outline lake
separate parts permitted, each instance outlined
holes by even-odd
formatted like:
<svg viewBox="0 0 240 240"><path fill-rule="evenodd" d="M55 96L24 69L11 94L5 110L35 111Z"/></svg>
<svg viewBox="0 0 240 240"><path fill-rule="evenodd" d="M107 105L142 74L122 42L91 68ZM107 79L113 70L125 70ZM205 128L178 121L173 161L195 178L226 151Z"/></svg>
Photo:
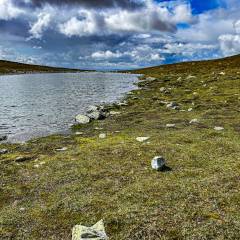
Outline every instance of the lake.
<svg viewBox="0 0 240 240"><path fill-rule="evenodd" d="M0 134L8 135L9 142L22 142L35 137L45 136L51 134L67 131L74 122L75 116L80 113L84 113L89 105L108 103L112 103L118 101L129 91L137 88L134 84L137 80L137 75L116 73L86 72L81 73L63 73L14 75L0 76Z"/></svg>

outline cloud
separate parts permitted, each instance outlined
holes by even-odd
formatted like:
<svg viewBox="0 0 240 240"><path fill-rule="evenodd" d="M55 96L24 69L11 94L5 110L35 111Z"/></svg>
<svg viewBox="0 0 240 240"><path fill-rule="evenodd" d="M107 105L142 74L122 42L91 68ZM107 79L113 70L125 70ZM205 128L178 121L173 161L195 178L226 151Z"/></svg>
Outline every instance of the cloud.
<svg viewBox="0 0 240 240"><path fill-rule="evenodd" d="M16 7L11 0L0 0L0 20L6 20L4 21L10 20L16 18L25 12L23 10Z"/></svg>
<svg viewBox="0 0 240 240"><path fill-rule="evenodd" d="M32 36L28 39L33 39L33 38L37 39L41 39L44 31L48 29L53 18L54 18L55 14L55 9L48 6L43 9L37 14L37 21L32 24L31 23L31 27L29 31L29 32L31 35Z"/></svg>
<svg viewBox="0 0 240 240"><path fill-rule="evenodd" d="M112 59L119 58L125 55L123 54L118 51L115 53L109 50L106 51L102 51L94 52L91 56L93 59L100 60Z"/></svg>
<svg viewBox="0 0 240 240"><path fill-rule="evenodd" d="M220 48L224 55L226 56L233 55L239 53L240 53L240 20L239 20L234 23L234 27L236 34L224 34L219 36L219 38Z"/></svg>

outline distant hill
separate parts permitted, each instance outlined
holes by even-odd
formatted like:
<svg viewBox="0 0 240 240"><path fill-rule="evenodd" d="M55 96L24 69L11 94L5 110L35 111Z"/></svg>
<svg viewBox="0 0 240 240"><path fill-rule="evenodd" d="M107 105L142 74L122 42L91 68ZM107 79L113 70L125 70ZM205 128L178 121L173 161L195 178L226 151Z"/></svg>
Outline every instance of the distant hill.
<svg viewBox="0 0 240 240"><path fill-rule="evenodd" d="M60 68L50 67L46 66L34 65L20 63L8 61L0 60L0 74L14 74L33 73L37 73L64 72L77 72L82 71L77 69Z"/></svg>

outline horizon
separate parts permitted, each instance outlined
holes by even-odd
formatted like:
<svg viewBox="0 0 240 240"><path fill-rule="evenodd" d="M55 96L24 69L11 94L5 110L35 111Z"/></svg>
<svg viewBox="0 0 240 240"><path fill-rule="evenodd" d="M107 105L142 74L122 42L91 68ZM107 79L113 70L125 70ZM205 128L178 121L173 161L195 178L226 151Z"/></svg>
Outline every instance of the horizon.
<svg viewBox="0 0 240 240"><path fill-rule="evenodd" d="M235 0L215 0L203 3L196 0L167 0L163 1L149 0L134 0L130 1L106 0L102 2L81 0L42 1L30 0L0 0L0 59L4 60L38 65L91 70L111 71L136 69L181 62L217 59L234 55L240 54L240 18L238 13L240 9L240 3Z"/></svg>

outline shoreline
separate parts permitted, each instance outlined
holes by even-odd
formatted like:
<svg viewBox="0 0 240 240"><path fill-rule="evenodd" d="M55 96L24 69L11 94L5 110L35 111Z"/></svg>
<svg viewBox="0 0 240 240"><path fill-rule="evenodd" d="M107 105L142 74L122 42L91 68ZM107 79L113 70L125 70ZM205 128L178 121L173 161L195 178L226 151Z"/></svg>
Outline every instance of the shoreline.
<svg viewBox="0 0 240 240"><path fill-rule="evenodd" d="M50 133L42 136L37 136L29 138L28 140L20 141L13 140L9 141L8 139L5 141L0 141L0 145L3 144L26 144L31 141L34 141L49 137L58 135L59 136L70 136L74 134L73 129L76 129L80 127L78 123L75 122L74 124L70 124L70 126L66 129L62 129L61 131L55 132ZM126 102L131 92L138 89L139 87L138 85L140 81L140 78L144 76L145 75L140 74L128 73L115 73L124 75L125 74L132 75L136 75L137 80L133 84L133 86L137 86L137 88L129 91L123 94L123 96L111 103L108 103L100 104L97 106L102 106L103 108L108 110L114 108L114 106L119 105L119 107L122 102ZM74 73L83 73L84 71L80 72L57 72L45 73L47 72L40 73L42 72L34 73L26 73L29 74L53 74ZM104 121L105 119L101 120L92 120L95 121ZM21 74L16 74L17 75L25 75L25 73ZM15 74L10 74L10 76L14 76ZM109 73L111 72L107 72L105 73ZM0 77L2 76L1 74ZM77 117L77 112L76 115Z"/></svg>

